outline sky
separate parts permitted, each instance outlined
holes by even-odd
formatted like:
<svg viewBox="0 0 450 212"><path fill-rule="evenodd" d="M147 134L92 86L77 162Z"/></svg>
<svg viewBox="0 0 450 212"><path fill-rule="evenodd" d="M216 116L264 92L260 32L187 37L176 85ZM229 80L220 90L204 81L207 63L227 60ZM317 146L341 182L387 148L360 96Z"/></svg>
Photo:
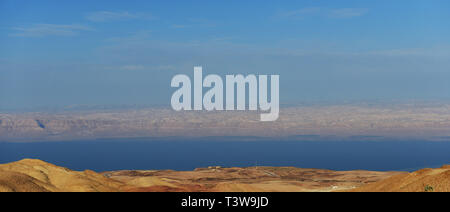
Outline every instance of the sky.
<svg viewBox="0 0 450 212"><path fill-rule="evenodd" d="M171 96L175 89L170 87L171 78L177 74L193 75L193 66L203 66L204 74L280 74L280 103L285 104L315 101L417 100L450 100L450 2L433 0L324 1L320 0L290 1L121 1L103 0L89 1L43 0L39 1L11 0L0 0L0 109L13 109L47 107L63 107L73 105L169 105Z"/></svg>

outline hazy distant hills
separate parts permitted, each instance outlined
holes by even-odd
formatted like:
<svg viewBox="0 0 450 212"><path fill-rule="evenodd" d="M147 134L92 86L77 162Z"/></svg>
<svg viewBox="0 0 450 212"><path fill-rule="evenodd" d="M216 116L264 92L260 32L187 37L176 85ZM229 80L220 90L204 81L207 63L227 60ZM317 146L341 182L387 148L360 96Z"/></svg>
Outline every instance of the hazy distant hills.
<svg viewBox="0 0 450 212"><path fill-rule="evenodd" d="M188 138L208 137L209 138L227 136L242 139L270 139L307 140L418 140L450 140L450 104L433 104L427 105L398 104L394 105L353 105L301 106L281 108L280 117L276 122L259 122L259 112L237 111L223 111L219 112L193 111L176 112L170 109L156 108L150 108L110 110L97 110L54 112L0 113L0 141L22 141L75 140L111 138L179 137Z"/></svg>

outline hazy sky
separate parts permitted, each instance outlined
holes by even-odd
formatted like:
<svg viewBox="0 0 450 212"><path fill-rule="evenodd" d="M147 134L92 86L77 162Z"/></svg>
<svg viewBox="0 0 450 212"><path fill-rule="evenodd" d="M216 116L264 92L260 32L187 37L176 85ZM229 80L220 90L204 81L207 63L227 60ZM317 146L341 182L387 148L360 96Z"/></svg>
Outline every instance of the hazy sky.
<svg viewBox="0 0 450 212"><path fill-rule="evenodd" d="M205 74L213 73L221 75L237 73L280 74L280 96L282 104L317 100L428 99L450 99L450 1L417 0L337 1L241 1L82 1L42 0L38 1L0 0L0 108L15 108L88 104L170 104L170 98L174 89L170 88L170 81L173 75L181 73L193 75L193 66L203 65Z"/></svg>

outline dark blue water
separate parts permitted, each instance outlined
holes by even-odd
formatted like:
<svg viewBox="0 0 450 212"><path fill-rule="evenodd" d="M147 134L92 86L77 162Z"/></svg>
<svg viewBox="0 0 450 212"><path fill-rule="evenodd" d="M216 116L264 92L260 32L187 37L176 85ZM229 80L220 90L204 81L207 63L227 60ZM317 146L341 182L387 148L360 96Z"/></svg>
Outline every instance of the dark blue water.
<svg viewBox="0 0 450 212"><path fill-rule="evenodd" d="M292 166L306 168L314 168L340 170L350 170L359 169L384 171L389 170L414 170L426 167L438 167L444 164L450 164L450 142L420 142L414 141L392 142L323 142L297 141L293 142L281 141L192 141L142 141L125 140L121 141L88 141L66 142L14 143L0 143L0 164L19 160L25 158L38 158L57 165L79 170L89 169L99 171L130 169L160 169L191 170L195 168L216 165L227 167L270 166Z"/></svg>

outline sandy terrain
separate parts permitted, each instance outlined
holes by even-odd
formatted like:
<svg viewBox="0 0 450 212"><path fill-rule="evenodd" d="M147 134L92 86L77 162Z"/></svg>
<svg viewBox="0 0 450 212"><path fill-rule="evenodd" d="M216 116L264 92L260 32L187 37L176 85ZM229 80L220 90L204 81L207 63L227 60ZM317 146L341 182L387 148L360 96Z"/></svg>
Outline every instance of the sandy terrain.
<svg viewBox="0 0 450 212"><path fill-rule="evenodd" d="M0 192L15 191L19 192L30 191L73 191L88 192L101 191L105 192L110 191L119 191L119 188L124 185L122 182L115 181L95 172L87 170L83 172L78 172L70 170L66 168L56 166L39 160L26 159L21 161L0 165Z"/></svg>
<svg viewBox="0 0 450 212"><path fill-rule="evenodd" d="M291 192L304 191L334 191L359 187L371 182L375 182L400 173L396 172L347 171L336 171L313 169L305 169L290 167L261 167L239 168L230 168L210 167L188 171L119 171L104 173L114 179L138 187L138 191L203 191L236 192L248 192L271 191L278 192L287 191Z"/></svg>
<svg viewBox="0 0 450 212"><path fill-rule="evenodd" d="M433 192L450 192L450 166L447 165L437 169L424 169L411 173L407 173L396 175L384 180L357 188L350 191L361 192L371 191L374 192L420 192L424 191Z"/></svg>
<svg viewBox="0 0 450 212"><path fill-rule="evenodd" d="M371 191L433 191L438 192L443 191L450 192L450 166L444 166L438 169L423 169L412 173L402 172L380 172L356 170L352 171L337 171L314 169L306 169L290 167L260 167L238 168L226 168L216 167L200 168L193 171L174 171L170 170L148 171L118 171L99 173L87 170L82 172L70 170L66 168L56 166L39 160L26 159L16 162L0 165L0 192L23 192L27 191L36 192L56 192L60 191L79 192L111 192L120 191L159 192L165 191L172 192L192 192L196 191L203 192L213 191L224 192L317 192L350 191L362 192Z"/></svg>
<svg viewBox="0 0 450 212"><path fill-rule="evenodd" d="M272 167L228 168L213 167L198 169L191 171L121 171L107 172L102 174L87 170L82 172L74 171L38 160L26 159L16 162L0 165L0 191L86 191L90 192L95 191L107 192L112 191L334 191L359 187L371 182L376 182L401 173L395 172L345 171L341 172L313 169L304 169L289 167L282 167L278 168Z"/></svg>

